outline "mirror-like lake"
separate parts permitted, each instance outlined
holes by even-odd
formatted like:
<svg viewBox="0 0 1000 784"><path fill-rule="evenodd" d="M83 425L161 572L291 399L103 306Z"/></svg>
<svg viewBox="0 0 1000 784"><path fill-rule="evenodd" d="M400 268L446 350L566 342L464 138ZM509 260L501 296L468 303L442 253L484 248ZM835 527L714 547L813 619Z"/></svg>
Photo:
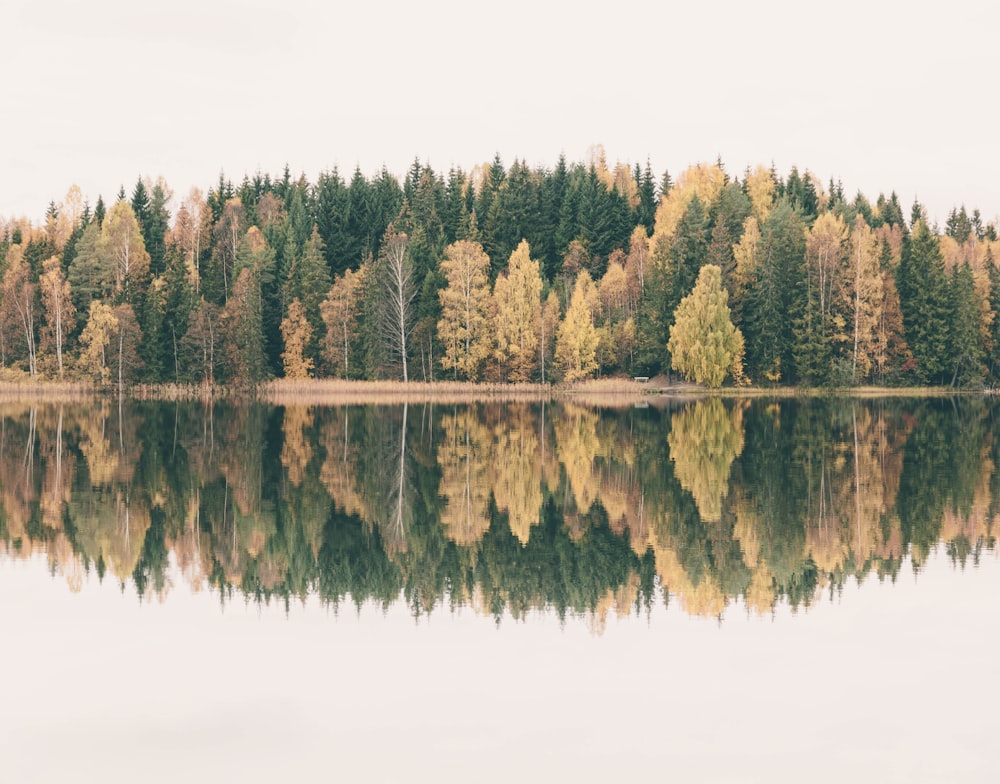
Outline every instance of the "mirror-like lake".
<svg viewBox="0 0 1000 784"><path fill-rule="evenodd" d="M174 780L179 776L258 781L312 777L374 781L501 781L556 777L587 781L654 774L686 781L835 781L847 775L881 781L993 781L1000 775L995 755L1000 576L996 545L1000 505L1000 405L980 399L710 399L616 407L536 402L323 407L184 403L1 404L0 426L0 662L9 682L0 717L0 751L15 780Z"/></svg>

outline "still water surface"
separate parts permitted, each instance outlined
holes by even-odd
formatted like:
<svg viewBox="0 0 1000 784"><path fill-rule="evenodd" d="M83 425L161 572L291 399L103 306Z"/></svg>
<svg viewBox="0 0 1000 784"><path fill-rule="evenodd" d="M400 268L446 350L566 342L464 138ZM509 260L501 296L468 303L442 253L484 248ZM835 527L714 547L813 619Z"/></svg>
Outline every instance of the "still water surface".
<svg viewBox="0 0 1000 784"><path fill-rule="evenodd" d="M243 780L490 781L551 778L595 781L652 775L684 781L837 781L996 781L1000 572L995 545L998 494L996 406L979 400L709 401L636 409L530 404L419 405L342 408L139 404L94 406L5 404L0 410L0 667L6 675L0 719L0 756L13 781Z"/></svg>

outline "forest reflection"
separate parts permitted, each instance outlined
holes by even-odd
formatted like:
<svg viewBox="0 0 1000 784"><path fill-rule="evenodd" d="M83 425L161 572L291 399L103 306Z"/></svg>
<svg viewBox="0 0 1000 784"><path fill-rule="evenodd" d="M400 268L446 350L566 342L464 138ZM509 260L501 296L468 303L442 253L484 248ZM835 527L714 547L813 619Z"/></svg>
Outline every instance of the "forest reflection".
<svg viewBox="0 0 1000 784"><path fill-rule="evenodd" d="M971 397L952 399L669 400L649 407L594 408L566 403L492 403L325 407L185 403L3 404L0 410L0 556L24 559L42 554L73 590L80 588L87 573L133 585L141 596L165 596L178 578L197 591L211 586L225 598L288 602L314 594L329 605L405 602L415 616L443 607L470 606L486 614L519 618L537 610L587 618L599 629L611 612L627 616L668 600L694 615L719 616L732 603L766 614L781 602L800 608L853 579L896 577L908 555L917 570L938 546L963 567L995 545L998 494L996 404Z"/></svg>

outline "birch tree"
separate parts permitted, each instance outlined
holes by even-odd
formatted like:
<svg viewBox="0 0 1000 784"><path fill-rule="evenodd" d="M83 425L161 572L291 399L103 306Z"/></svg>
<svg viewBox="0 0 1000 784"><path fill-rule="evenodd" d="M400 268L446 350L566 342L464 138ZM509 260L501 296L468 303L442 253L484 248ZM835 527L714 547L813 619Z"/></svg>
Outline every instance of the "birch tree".
<svg viewBox="0 0 1000 784"><path fill-rule="evenodd" d="M109 260L114 270L114 291L124 302L133 303L139 301L148 281L150 266L150 257L146 250L138 221L132 208L127 201L119 200L109 211L103 223L99 245L99 253Z"/></svg>
<svg viewBox="0 0 1000 784"><path fill-rule="evenodd" d="M54 349L58 376L62 380L64 373L63 348L65 339L70 332L75 318L75 309L70 298L70 287L63 273L59 257L54 255L44 262L40 285L45 325L41 334L43 349Z"/></svg>
<svg viewBox="0 0 1000 784"><path fill-rule="evenodd" d="M728 372L738 381L742 379L743 334L731 323L726 292L721 283L721 269L713 264L702 268L693 291L682 300L676 311L674 323L671 327L668 348L671 354L673 368L694 382L715 388L720 387Z"/></svg>
<svg viewBox="0 0 1000 784"><path fill-rule="evenodd" d="M408 250L408 239L405 233L397 232L390 226L383 241L376 267L376 274L381 288L380 317L380 332L388 350L389 356L395 359L401 367L402 380L408 383L408 342L414 319L413 303L417 290L412 260Z"/></svg>
<svg viewBox="0 0 1000 784"><path fill-rule="evenodd" d="M36 299L37 295L36 286L31 282L30 265L24 260L21 245L13 245L7 255L7 267L0 285L0 322L5 330L13 328L24 340L29 375L33 378L37 375L37 350L35 336L37 321Z"/></svg>

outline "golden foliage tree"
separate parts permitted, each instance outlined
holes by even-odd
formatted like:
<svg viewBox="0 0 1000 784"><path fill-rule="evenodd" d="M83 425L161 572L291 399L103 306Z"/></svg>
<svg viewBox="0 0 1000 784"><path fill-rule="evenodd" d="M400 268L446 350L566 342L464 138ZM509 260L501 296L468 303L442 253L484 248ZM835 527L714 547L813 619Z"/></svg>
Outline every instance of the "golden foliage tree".
<svg viewBox="0 0 1000 784"><path fill-rule="evenodd" d="M824 335L835 340L845 337L842 333L844 325L834 318L834 305L842 302L845 289L844 270L845 247L848 234L846 226L840 216L827 212L820 215L806 235L806 262L816 287L819 300L821 327Z"/></svg>
<svg viewBox="0 0 1000 784"><path fill-rule="evenodd" d="M530 258L529 244L523 239L510 257L506 273L498 277L494 288L495 318L495 354L503 379L513 382L529 381L537 364L541 322L541 298L542 282L539 262Z"/></svg>
<svg viewBox="0 0 1000 784"><path fill-rule="evenodd" d="M79 367L82 372L93 377L102 384L110 382L110 370L108 360L108 350L112 337L118 325L113 309L103 301L95 300L90 305L88 320L80 337L81 350L79 356Z"/></svg>
<svg viewBox="0 0 1000 784"><path fill-rule="evenodd" d="M706 264L701 270L692 292L681 301L675 313L675 323L671 326L668 347L672 357L673 368L695 382L715 388L720 387L728 372L738 381L742 381L743 334L731 323L727 292L722 288L720 267Z"/></svg>
<svg viewBox="0 0 1000 784"><path fill-rule="evenodd" d="M875 232L867 225L862 217L858 216L851 234L850 251L851 282L849 286L853 327L852 375L855 382L869 376L875 364L884 365L886 359L880 356L887 348L878 340L878 327L881 320L884 294L881 272L881 245Z"/></svg>
<svg viewBox="0 0 1000 784"><path fill-rule="evenodd" d="M555 361L564 381L570 382L588 378L598 369L596 354L599 338L594 322L594 313L599 305L597 289L589 274L584 270L578 276L566 315L558 330L555 353Z"/></svg>
<svg viewBox="0 0 1000 784"><path fill-rule="evenodd" d="M124 200L119 200L108 212L102 225L99 247L99 252L111 261L114 270L115 292L126 302L133 303L139 301L148 281L150 266L150 256L146 249L138 221L130 204Z"/></svg>
<svg viewBox="0 0 1000 784"><path fill-rule="evenodd" d="M282 356L285 377L289 379L305 379L310 377L313 369L313 360L304 354L312 334L312 330L305 313L305 309L299 299L295 297L289 305L288 314L282 321L280 327L285 349Z"/></svg>
<svg viewBox="0 0 1000 784"><path fill-rule="evenodd" d="M759 164L755 170L746 176L746 191L750 198L754 215L758 221L764 222L770 212L774 200L775 182L773 173Z"/></svg>
<svg viewBox="0 0 1000 784"><path fill-rule="evenodd" d="M439 293L442 310L437 332L445 351L440 361L443 368L451 370L469 380L477 380L483 363L490 353L492 341L490 315L492 305L489 287L489 274L490 260L479 243L468 240L459 240L445 248L444 257L440 263L440 269L448 284Z"/></svg>
<svg viewBox="0 0 1000 784"><path fill-rule="evenodd" d="M369 266L365 263L356 272L349 269L336 277L325 300L320 305L320 310L326 329L323 347L323 355L335 374L346 378L350 378L350 364L351 346L358 320L361 299L360 295Z"/></svg>
<svg viewBox="0 0 1000 784"><path fill-rule="evenodd" d="M697 164L688 168L678 179L677 183L661 201L656 211L653 234L650 244L655 260L659 263L666 263L670 243L692 199L697 196L704 205L711 205L725 187L726 175L718 165Z"/></svg>

